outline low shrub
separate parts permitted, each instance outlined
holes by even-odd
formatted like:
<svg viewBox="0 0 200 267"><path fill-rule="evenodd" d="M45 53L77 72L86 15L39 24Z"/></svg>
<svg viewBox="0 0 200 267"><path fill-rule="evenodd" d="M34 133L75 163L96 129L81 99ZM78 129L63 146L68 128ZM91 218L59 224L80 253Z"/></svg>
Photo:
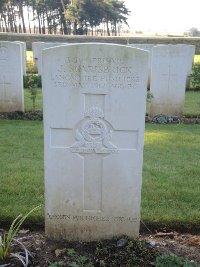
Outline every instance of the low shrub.
<svg viewBox="0 0 200 267"><path fill-rule="evenodd" d="M41 75L37 74L35 74L31 73L31 74L24 75L24 88L28 89L33 88L39 88L37 87L41 88L42 86Z"/></svg>
<svg viewBox="0 0 200 267"><path fill-rule="evenodd" d="M192 72L190 76L190 84L191 89L200 90L200 63L195 63L197 64L194 64L192 68Z"/></svg>
<svg viewBox="0 0 200 267"><path fill-rule="evenodd" d="M37 121L35 120L42 121L43 119L43 112L41 111L24 112L20 111L16 111L14 112L4 112L0 113L0 120L28 120Z"/></svg>
<svg viewBox="0 0 200 267"><path fill-rule="evenodd" d="M156 267L197 267L198 265L194 262L187 259L185 259L181 257L179 257L173 254L169 254L169 255L158 256L156 259Z"/></svg>

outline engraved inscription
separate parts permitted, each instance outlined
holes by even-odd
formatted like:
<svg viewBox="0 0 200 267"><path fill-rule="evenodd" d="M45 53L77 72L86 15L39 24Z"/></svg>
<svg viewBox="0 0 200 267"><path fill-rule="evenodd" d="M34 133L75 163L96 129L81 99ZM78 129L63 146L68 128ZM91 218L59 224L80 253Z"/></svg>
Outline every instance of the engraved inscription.
<svg viewBox="0 0 200 267"><path fill-rule="evenodd" d="M51 74L51 80L53 83L54 87L64 87L69 86L77 88L84 88L90 85L98 89L105 89L109 86L110 89L115 88L125 89L123 88L132 89L136 89L140 81L139 75L134 71L132 66L127 66L123 59L117 58L84 58L82 59L74 57L67 57L64 63L58 67L57 71Z"/></svg>
<svg viewBox="0 0 200 267"><path fill-rule="evenodd" d="M72 215L66 214L68 215L55 214L51 214L47 213L47 217L51 220L64 220L74 222L72 223L79 222L116 222L121 223L128 222L132 223L137 221L137 219L136 218L120 216L115 216L109 217L111 216L105 216L87 215Z"/></svg>
<svg viewBox="0 0 200 267"><path fill-rule="evenodd" d="M104 115L102 110L100 108L96 107L90 107L85 113L85 118L81 121L80 122L76 130L75 131L75 138L77 142L70 147L72 153L98 153L96 154L102 153L100 154L106 153L108 154L117 152L117 147L113 144L110 142L112 135L112 126L104 119Z"/></svg>

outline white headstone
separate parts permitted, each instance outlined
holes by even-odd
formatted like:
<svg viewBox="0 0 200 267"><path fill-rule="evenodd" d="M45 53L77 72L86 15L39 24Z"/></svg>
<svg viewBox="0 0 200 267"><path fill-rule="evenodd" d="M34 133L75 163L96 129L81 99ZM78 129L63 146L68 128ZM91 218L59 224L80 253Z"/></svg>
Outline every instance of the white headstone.
<svg viewBox="0 0 200 267"><path fill-rule="evenodd" d="M153 98L151 99L150 114L152 116L159 114L174 115L181 115L183 111L185 95L186 82L189 68L188 53L191 49L191 47L186 45L161 45L153 47L152 54L151 79L151 84L150 88Z"/></svg>
<svg viewBox="0 0 200 267"><path fill-rule="evenodd" d="M22 52L22 57L23 71L23 75L26 75L26 43L24 42L16 41L17 44L18 42L21 46Z"/></svg>
<svg viewBox="0 0 200 267"><path fill-rule="evenodd" d="M24 104L23 83L23 75L22 52L22 48L20 44L12 42L6 42L2 41L0 44L0 112L20 111L24 111Z"/></svg>
<svg viewBox="0 0 200 267"><path fill-rule="evenodd" d="M148 84L147 86L149 89L150 85L151 69L151 60L152 48L156 45L154 44L129 44L129 46L145 50L149 52L149 58L148 73Z"/></svg>
<svg viewBox="0 0 200 267"><path fill-rule="evenodd" d="M64 45L67 43L44 42L33 42L32 45L33 55L34 61L36 65L38 72L38 74L42 75L42 53L43 49L44 49L57 46Z"/></svg>
<svg viewBox="0 0 200 267"><path fill-rule="evenodd" d="M45 221L47 237L58 239L62 238L70 240L93 240L112 237L117 235L126 234L130 236L138 236L140 220L140 202L142 175L142 169L146 97L146 90L148 66L148 52L121 45L89 43L91 44L75 44L43 50L44 127L45 141Z"/></svg>

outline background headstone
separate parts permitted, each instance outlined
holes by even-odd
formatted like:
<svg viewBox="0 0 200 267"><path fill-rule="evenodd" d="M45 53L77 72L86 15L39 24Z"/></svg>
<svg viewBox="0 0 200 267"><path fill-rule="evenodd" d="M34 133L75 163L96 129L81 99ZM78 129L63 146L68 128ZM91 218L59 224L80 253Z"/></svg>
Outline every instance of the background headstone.
<svg viewBox="0 0 200 267"><path fill-rule="evenodd" d="M26 43L24 42L16 41L17 44L18 42L21 46L22 52L22 56L23 70L23 75L26 75Z"/></svg>
<svg viewBox="0 0 200 267"><path fill-rule="evenodd" d="M24 103L23 82L23 74L22 47L20 44L13 42L5 42L1 41L0 44L0 112L20 111L24 111Z"/></svg>
<svg viewBox="0 0 200 267"><path fill-rule="evenodd" d="M57 239L62 238L70 240L93 240L112 237L118 235L126 234L130 236L138 236L140 220L140 200L141 192L143 151L146 97L146 90L148 70L148 52L133 48L119 45L90 43L91 44L76 44L47 49L43 50L43 77L44 107L45 157L45 223L46 233L48 237Z"/></svg>
<svg viewBox="0 0 200 267"><path fill-rule="evenodd" d="M67 43L50 42L33 42L32 45L33 55L34 61L36 65L36 68L38 72L38 74L42 75L42 53L43 49L44 49L57 46L64 45Z"/></svg>
<svg viewBox="0 0 200 267"><path fill-rule="evenodd" d="M183 111L185 95L186 83L189 67L191 61L187 55L191 48L186 45L159 45L154 47L153 48L152 53L151 76L151 81L150 90L153 97L151 100L150 115L153 116L158 114L173 115L181 115Z"/></svg>
<svg viewBox="0 0 200 267"><path fill-rule="evenodd" d="M156 45L154 44L128 44L132 47L133 47L145 50L149 52L149 58L148 73L148 82L147 86L149 90L150 87L150 83L151 73L151 60L152 48Z"/></svg>

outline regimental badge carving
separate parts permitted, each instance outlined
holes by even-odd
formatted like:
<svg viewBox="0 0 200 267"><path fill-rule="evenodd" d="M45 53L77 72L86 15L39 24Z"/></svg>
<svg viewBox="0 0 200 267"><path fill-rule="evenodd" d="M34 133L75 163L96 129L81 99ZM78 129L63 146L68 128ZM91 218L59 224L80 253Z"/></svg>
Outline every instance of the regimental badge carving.
<svg viewBox="0 0 200 267"><path fill-rule="evenodd" d="M6 60L8 58L8 54L7 47L2 46L1 48L0 46L0 60Z"/></svg>
<svg viewBox="0 0 200 267"><path fill-rule="evenodd" d="M75 138L77 142L73 144L70 148L71 152L76 153L103 153L108 154L117 152L117 147L113 144L110 141L112 137L112 127L104 118L104 114L102 110L98 107L92 107L85 111L85 118L82 120L80 122L75 130Z"/></svg>

